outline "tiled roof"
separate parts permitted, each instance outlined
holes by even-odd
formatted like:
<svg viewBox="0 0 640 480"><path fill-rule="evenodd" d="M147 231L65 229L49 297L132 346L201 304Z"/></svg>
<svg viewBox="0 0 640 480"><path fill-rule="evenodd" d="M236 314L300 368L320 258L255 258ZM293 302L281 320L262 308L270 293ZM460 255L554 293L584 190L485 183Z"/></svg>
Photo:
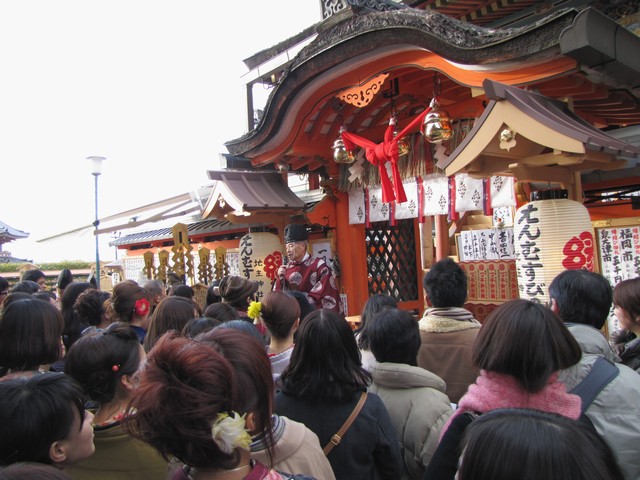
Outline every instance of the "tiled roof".
<svg viewBox="0 0 640 480"><path fill-rule="evenodd" d="M256 227L259 225L251 224L235 224L225 220L214 219L196 222L188 225L188 230L190 237L197 235L218 234L230 231L241 230L246 230L250 227ZM135 233L121 237L109 243L112 246L121 246L162 241L172 239L172 234L171 227L164 228Z"/></svg>
<svg viewBox="0 0 640 480"><path fill-rule="evenodd" d="M0 243L5 243L16 239L25 238L29 237L29 233L18 230L0 221Z"/></svg>
<svg viewBox="0 0 640 480"><path fill-rule="evenodd" d="M220 217L228 213L233 213L237 215L249 215L253 213L268 212L277 212L302 211L306 203L296 195L286 184L279 173L274 171L245 171L223 170L209 170L208 174L209 178L216 181L203 213L203 217L215 216Z"/></svg>

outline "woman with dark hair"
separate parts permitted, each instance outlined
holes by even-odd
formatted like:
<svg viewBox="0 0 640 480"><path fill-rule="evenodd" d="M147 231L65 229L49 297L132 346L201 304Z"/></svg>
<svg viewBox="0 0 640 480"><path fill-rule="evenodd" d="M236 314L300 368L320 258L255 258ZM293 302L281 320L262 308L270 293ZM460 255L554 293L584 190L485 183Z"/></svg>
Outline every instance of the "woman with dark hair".
<svg viewBox="0 0 640 480"><path fill-rule="evenodd" d="M149 293L142 287L133 281L123 281L115 285L112 294L111 303L113 318L109 318L113 322L121 321L130 324L135 331L139 339L140 343L143 343L149 325L150 307Z"/></svg>
<svg viewBox="0 0 640 480"><path fill-rule="evenodd" d="M260 302L255 302L251 305L258 305L256 315L266 327L270 335L270 342L267 350L271 364L274 384L280 389L279 379L282 372L289 363L294 344L294 334L300 322L300 308L298 303L293 297L282 291L273 291L267 293ZM251 318L252 306L249 313Z"/></svg>
<svg viewBox="0 0 640 480"><path fill-rule="evenodd" d="M202 317L200 318L194 318L188 321L183 328L181 332L181 336L188 338L194 338L200 334L211 330L222 323L218 320L214 318Z"/></svg>
<svg viewBox="0 0 640 480"><path fill-rule="evenodd" d="M21 281L30 281L34 282L39 285L39 290L44 290L46 287L46 277L43 271L36 269L33 269L24 271L21 277Z"/></svg>
<svg viewBox="0 0 640 480"><path fill-rule="evenodd" d="M238 318L247 317L247 312L250 302L254 300L254 296L259 288L258 283L239 276L226 276L220 281L219 292L223 302L228 304L238 311Z"/></svg>
<svg viewBox="0 0 640 480"><path fill-rule="evenodd" d="M55 293L51 291L40 291L33 294L32 297L35 298L45 301L54 305L54 306L57 304L56 299Z"/></svg>
<svg viewBox="0 0 640 480"><path fill-rule="evenodd" d="M619 321L622 328L611 335L611 340L612 346L620 358L621 362L640 373L640 277L619 282L613 289L613 294L614 314Z"/></svg>
<svg viewBox="0 0 640 480"><path fill-rule="evenodd" d="M195 291L192 287L188 285L181 284L179 285L172 286L168 296L177 296L193 300L195 295Z"/></svg>
<svg viewBox="0 0 640 480"><path fill-rule="evenodd" d="M244 320L238 319L227 321L213 328L216 329L232 329L241 331L253 337L263 348L266 352L267 344L263 336L258 329L253 323Z"/></svg>
<svg viewBox="0 0 640 480"><path fill-rule="evenodd" d="M81 322L74 308L77 298L86 290L94 288L92 284L88 282L75 282L68 285L64 293L61 298L60 307L64 320L64 332L63 332L66 350L68 350L71 346L81 335L81 333L88 325Z"/></svg>
<svg viewBox="0 0 640 480"><path fill-rule="evenodd" d="M2 306L5 308L11 303L20 300L29 298L33 298L33 294L32 293L22 292L12 292L7 295L7 296L4 301Z"/></svg>
<svg viewBox="0 0 640 480"><path fill-rule="evenodd" d="M69 350L65 365L65 373L77 381L97 407L94 419L94 427L96 454L90 458L76 465L71 472L76 480L89 479L108 479L116 477L120 479L150 479L160 478L166 474L167 462L148 446L135 441L123 431L121 424L128 414L128 403L135 384L134 377L146 356L135 332L127 323L113 323L106 330L91 332L82 336Z"/></svg>
<svg viewBox="0 0 640 480"><path fill-rule="evenodd" d="M160 337L168 331L172 330L180 333L188 321L199 317L197 304L193 300L179 296L169 296L160 301L151 317L147 334L143 343L146 352L150 351Z"/></svg>
<svg viewBox="0 0 640 480"><path fill-rule="evenodd" d="M262 479L300 478L282 475L251 459L249 448L252 440L246 429L247 412L240 411L239 391L233 366L213 348L196 341L177 336L174 332L169 332L161 338L151 351L143 368L139 373L139 384L133 392L130 405L137 413L128 418L125 427L133 436L151 445L167 460L174 457L185 466L174 473L173 479L202 480L221 476L225 478Z"/></svg>
<svg viewBox="0 0 640 480"><path fill-rule="evenodd" d="M581 399L576 395L567 393L565 385L558 380L558 372L577 364L582 356L580 346L556 314L542 305L521 299L502 304L489 315L480 329L473 350L473 363L480 371L480 375L460 400L457 409L444 427L444 433L423 478L428 479L454 479L458 464L460 436L474 416L466 413L479 414L502 408L530 408L563 415L572 419L578 419L581 414Z"/></svg>
<svg viewBox="0 0 640 480"><path fill-rule="evenodd" d="M53 304L29 297L9 302L0 314L0 365L5 374L13 374L13 376L30 376L40 371L48 370L49 366L64 356L64 347L62 342L63 320L60 312Z"/></svg>
<svg viewBox="0 0 640 480"><path fill-rule="evenodd" d="M331 310L321 309L313 312L307 317L298 331L298 337L288 366L281 375L282 389L276 396L275 412L304 424L318 436L322 447L329 447L332 438L341 428L361 399L365 399L359 412L340 442L327 455L337 479L369 479L373 478L398 479L405 473L397 436L384 405L376 393L365 394L372 377L362 368L359 351L351 329L343 317Z"/></svg>
<svg viewBox="0 0 640 480"><path fill-rule="evenodd" d="M236 309L229 304L220 302L221 303L214 303L206 307L204 314L205 317L214 318L218 320L223 323L231 320L235 320L240 318Z"/></svg>
<svg viewBox="0 0 640 480"><path fill-rule="evenodd" d="M80 325L85 326L85 329L89 327L94 327L98 329L106 329L111 323L106 314L104 306L106 301L112 296L109 292L96 290L91 288L82 292L78 297L74 305L75 315Z"/></svg>
<svg viewBox="0 0 640 480"><path fill-rule="evenodd" d="M370 319L381 310L385 308L397 308L397 303L395 299L389 295L379 294L375 294L368 298L363 308L360 319L360 326L354 332L361 354L363 367L368 371L375 359L370 347L368 330L367 325Z"/></svg>
<svg viewBox="0 0 640 480"><path fill-rule="evenodd" d="M70 269L66 268L61 270L57 278L56 285L57 296L60 300L62 296L66 287L74 281L73 275Z"/></svg>
<svg viewBox="0 0 640 480"><path fill-rule="evenodd" d="M460 469L456 478L460 480L585 480L624 480L623 476L608 445L594 430L583 423L560 415L529 409L501 409L482 415L468 427L464 437Z"/></svg>
<svg viewBox="0 0 640 480"><path fill-rule="evenodd" d="M39 284L33 281L29 280L24 280L15 284L11 289L11 293L15 293L22 292L30 294L33 294L41 291Z"/></svg>
<svg viewBox="0 0 640 480"><path fill-rule="evenodd" d="M265 351L261 348L257 341L244 333L233 329L217 329L200 335L196 340L211 346L228 360L235 369L236 380L240 393L240 410L249 412L253 426L249 432L252 436L251 451L252 458L279 470L302 473L316 478L329 480L335 478L331 466L321 448L317 436L302 424L280 416L273 414L274 387L271 375L271 367Z"/></svg>
<svg viewBox="0 0 640 480"><path fill-rule="evenodd" d="M30 377L17 377L0 382L0 423L4 432L0 436L0 465L8 465L20 462L36 462L55 465L59 468L66 469L94 454L93 431L91 424L94 415L84 410L84 394L80 386L71 378L61 373L47 372Z"/></svg>

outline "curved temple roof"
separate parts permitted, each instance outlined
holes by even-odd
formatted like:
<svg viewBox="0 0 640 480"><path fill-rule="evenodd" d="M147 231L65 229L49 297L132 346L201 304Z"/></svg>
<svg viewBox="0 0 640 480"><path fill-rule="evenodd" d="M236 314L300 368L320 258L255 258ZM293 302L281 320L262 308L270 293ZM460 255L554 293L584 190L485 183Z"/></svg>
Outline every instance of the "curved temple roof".
<svg viewBox="0 0 640 480"><path fill-rule="evenodd" d="M269 99L263 116L256 128L242 137L226 142L229 153L249 159L254 167L263 167L284 159L294 170L325 171L331 177L338 176L338 168L331 158L331 146L342 123L350 131L374 140L381 139L392 109L396 110L400 129L427 106L434 92L436 73L440 81L440 102L453 119L477 118L483 112L487 99L482 90L482 82L486 78L509 85L527 86L555 99L571 97L576 115L599 127L640 124L640 105L629 87L618 82L596 83L584 72L569 51L561 53L560 40L562 32L573 27L579 11L566 9L523 27L503 29L489 29L461 22L438 13L411 8L400 8L386 11L355 10L339 20L318 24L315 29L317 37L298 54L282 73ZM354 106L341 102L336 96L350 89L356 90L382 74L388 75L366 106ZM628 47L640 52L640 38L625 38ZM612 70L598 76L603 81L616 72ZM599 24L607 26L615 22L605 17Z"/></svg>

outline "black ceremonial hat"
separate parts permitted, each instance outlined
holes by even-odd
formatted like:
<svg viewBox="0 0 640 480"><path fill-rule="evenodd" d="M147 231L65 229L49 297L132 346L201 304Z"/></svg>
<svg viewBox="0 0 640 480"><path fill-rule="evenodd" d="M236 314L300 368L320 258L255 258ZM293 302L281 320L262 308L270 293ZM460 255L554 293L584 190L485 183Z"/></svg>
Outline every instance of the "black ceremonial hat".
<svg viewBox="0 0 640 480"><path fill-rule="evenodd" d="M285 227L284 243L288 243L306 241L308 240L308 235L306 225L300 224L290 224Z"/></svg>

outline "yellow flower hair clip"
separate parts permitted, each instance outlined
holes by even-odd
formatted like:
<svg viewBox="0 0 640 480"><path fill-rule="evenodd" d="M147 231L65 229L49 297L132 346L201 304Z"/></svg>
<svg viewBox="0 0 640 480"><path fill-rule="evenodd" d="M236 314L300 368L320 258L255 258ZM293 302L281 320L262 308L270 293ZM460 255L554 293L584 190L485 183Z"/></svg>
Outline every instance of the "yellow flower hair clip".
<svg viewBox="0 0 640 480"><path fill-rule="evenodd" d="M253 301L251 301L247 312L247 316L253 320L255 320L260 316L261 312L262 305L261 302Z"/></svg>

